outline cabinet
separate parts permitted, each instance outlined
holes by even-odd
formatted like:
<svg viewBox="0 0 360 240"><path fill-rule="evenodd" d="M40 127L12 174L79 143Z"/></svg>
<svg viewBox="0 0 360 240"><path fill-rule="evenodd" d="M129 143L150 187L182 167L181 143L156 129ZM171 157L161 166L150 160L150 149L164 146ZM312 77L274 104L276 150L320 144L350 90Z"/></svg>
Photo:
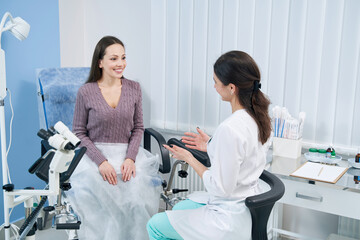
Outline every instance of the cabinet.
<svg viewBox="0 0 360 240"><path fill-rule="evenodd" d="M283 182L285 186L285 193L282 199L280 199L275 209L280 212L275 213L273 217L278 218L274 222L274 232L280 233L301 239L324 239L311 236L311 232L293 232L282 229L282 225L289 225L287 216L285 224L282 224L282 217L286 215L284 211L288 211L286 214L291 216L291 209L283 207L282 204L285 204L294 208L304 208L315 215L319 212L324 213L321 222L314 222L319 224L319 228L325 226L321 224L327 221L326 214L332 214L338 216L338 220L339 224L336 224L336 232L343 232L347 233L355 231L352 235L359 237L360 235L358 226L360 218L360 208L357 206L360 201L360 186L354 179L354 173L360 175L358 169L350 168L346 159L339 163L340 166L349 167L350 170L341 177L336 184L326 183L315 181L311 181L304 179L288 176L307 160L302 156L297 159L291 159L272 156L270 151L267 159L269 163L268 170L277 175ZM340 226L341 219L349 218L344 222L349 222L348 226ZM346 231L339 231L340 227L346 228ZM301 214L301 211L292 211L296 214ZM312 217L310 214L308 218L310 222ZM329 216L329 222L331 221Z"/></svg>

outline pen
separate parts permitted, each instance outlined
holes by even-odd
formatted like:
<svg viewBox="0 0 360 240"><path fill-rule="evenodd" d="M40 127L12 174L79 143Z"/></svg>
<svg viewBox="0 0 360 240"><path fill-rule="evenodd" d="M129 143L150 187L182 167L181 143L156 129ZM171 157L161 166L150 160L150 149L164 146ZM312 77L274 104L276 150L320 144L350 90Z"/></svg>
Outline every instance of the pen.
<svg viewBox="0 0 360 240"><path fill-rule="evenodd" d="M319 172L318 175L319 177L322 171L323 171L323 167L322 167Z"/></svg>

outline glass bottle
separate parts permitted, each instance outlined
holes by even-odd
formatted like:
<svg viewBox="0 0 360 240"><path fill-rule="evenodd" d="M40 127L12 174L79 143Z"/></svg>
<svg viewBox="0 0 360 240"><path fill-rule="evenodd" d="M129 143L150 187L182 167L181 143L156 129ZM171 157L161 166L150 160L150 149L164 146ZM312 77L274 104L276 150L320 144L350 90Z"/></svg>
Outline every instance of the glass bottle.
<svg viewBox="0 0 360 240"><path fill-rule="evenodd" d="M332 149L330 146L326 151L326 158L331 158Z"/></svg>

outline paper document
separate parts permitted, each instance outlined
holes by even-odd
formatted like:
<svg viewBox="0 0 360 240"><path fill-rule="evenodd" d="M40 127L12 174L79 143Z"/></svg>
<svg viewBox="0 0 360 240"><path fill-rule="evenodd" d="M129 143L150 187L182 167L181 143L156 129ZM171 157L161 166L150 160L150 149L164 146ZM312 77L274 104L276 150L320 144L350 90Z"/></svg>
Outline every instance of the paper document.
<svg viewBox="0 0 360 240"><path fill-rule="evenodd" d="M327 182L332 183L336 183L341 176L346 172L348 168L331 165L322 164L318 163L310 162L306 162L300 167L291 174L289 175L292 176L309 179L319 181Z"/></svg>

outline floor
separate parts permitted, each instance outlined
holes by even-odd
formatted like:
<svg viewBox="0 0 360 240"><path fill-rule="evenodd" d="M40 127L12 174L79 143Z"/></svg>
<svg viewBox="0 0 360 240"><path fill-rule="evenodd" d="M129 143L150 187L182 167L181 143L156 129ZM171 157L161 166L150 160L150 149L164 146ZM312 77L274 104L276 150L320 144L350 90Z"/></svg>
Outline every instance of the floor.
<svg viewBox="0 0 360 240"><path fill-rule="evenodd" d="M50 240L48 239L55 240L68 240L68 236L64 230L58 230L51 228L45 230L39 231L36 232L36 240ZM295 238L278 237L280 238L276 238L276 239L281 240L292 240Z"/></svg>
<svg viewBox="0 0 360 240"><path fill-rule="evenodd" d="M55 240L67 240L69 239L67 234L65 230L55 230L57 229L51 227L49 223L49 226L45 229L36 231L36 234L35 239L38 240L50 240L48 239ZM355 240L351 238L341 237L337 235L333 235L329 236L328 240ZM273 238L273 240L298 240L298 239L284 236L281 236ZM0 238L0 240L4 239L3 234Z"/></svg>
<svg viewBox="0 0 360 240"><path fill-rule="evenodd" d="M65 230L56 230L56 229L51 227L51 221L49 221L47 225L46 229L42 230L37 230L35 235L35 239L38 240L50 240L48 239L55 240L68 240L68 236ZM0 230L0 240L5 240L5 234L3 230L3 228L1 232ZM15 223L18 227L21 226L22 222L18 222L20 223ZM11 234L10 240L15 240L15 237L11 237L13 236Z"/></svg>
<svg viewBox="0 0 360 240"><path fill-rule="evenodd" d="M69 239L67 234L65 230L56 230L56 229L51 227L51 224L48 225L46 229L36 231L35 240L50 240L48 239L55 240L67 240ZM288 238L284 236L282 237L277 237L272 239L275 240L297 240L299 239L292 238ZM351 240L353 239L343 238L330 238L328 239L335 240ZM3 240L4 238L3 233L0 238L0 240Z"/></svg>
<svg viewBox="0 0 360 240"><path fill-rule="evenodd" d="M57 230L53 228L47 228L49 229L39 231L39 229L36 233L36 235L35 239L38 240L50 240L48 239L55 240L68 240L68 236L65 231L66 230ZM342 237L335 235L333 235L329 237L328 240L355 240L351 238ZM297 240L299 239L283 237L279 237L272 240ZM0 240L4 239L3 234L0 238Z"/></svg>

